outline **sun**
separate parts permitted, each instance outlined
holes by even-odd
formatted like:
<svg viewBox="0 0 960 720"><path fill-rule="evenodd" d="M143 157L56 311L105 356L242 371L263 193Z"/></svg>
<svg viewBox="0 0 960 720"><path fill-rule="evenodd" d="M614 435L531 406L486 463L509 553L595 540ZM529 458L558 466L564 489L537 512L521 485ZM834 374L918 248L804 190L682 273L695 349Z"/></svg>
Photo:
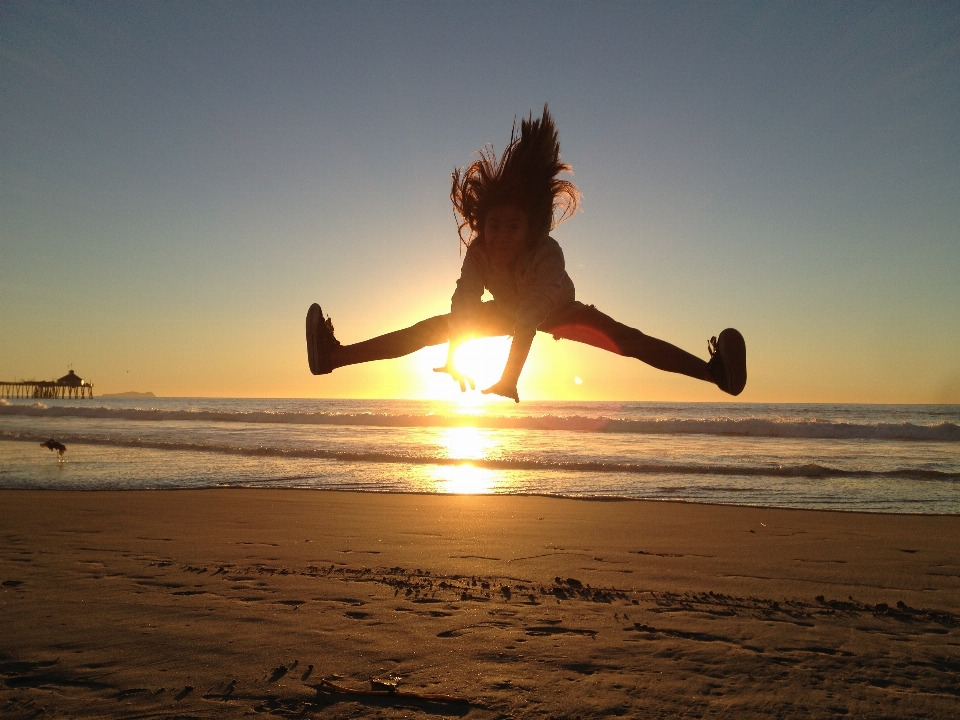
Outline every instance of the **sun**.
<svg viewBox="0 0 960 720"><path fill-rule="evenodd" d="M483 389L495 383L499 380L508 356L511 342L509 337L494 337L470 340L459 347L454 356L454 365L458 371L474 380L478 389Z"/></svg>
<svg viewBox="0 0 960 720"><path fill-rule="evenodd" d="M459 347L454 358L455 368L474 380L477 389L461 393L457 384L446 375L433 372L433 368L442 366L446 362L447 345L426 348L417 354L416 365L422 385L423 398L454 401L462 408L475 408L480 405L504 400L498 396L481 394L480 390L489 387L498 381L505 365L512 339L506 336L470 340Z"/></svg>

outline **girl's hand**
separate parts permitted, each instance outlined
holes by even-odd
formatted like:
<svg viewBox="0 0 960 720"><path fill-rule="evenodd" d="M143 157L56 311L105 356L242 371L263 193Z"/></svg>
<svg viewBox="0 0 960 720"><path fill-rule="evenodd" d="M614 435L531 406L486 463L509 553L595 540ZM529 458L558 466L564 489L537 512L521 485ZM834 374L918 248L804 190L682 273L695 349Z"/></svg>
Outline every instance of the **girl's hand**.
<svg viewBox="0 0 960 720"><path fill-rule="evenodd" d="M502 379L490 387L481 391L484 394L493 394L512 399L519 404L519 398L516 383Z"/></svg>
<svg viewBox="0 0 960 720"><path fill-rule="evenodd" d="M476 389L473 379L461 373L452 366L449 362L442 367L434 368L434 372L445 373L451 376L453 380L459 383L462 392L466 392L467 383L471 389Z"/></svg>

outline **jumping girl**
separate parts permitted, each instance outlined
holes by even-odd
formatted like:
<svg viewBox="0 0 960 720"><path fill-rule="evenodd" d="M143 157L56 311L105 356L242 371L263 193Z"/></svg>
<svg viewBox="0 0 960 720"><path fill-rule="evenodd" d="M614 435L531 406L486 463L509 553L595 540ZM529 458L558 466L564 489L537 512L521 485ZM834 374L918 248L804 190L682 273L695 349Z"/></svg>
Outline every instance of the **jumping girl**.
<svg viewBox="0 0 960 720"><path fill-rule="evenodd" d="M654 367L716 384L722 391L738 396L747 380L745 339L731 327L708 341L709 361L703 360L675 346L620 323L593 307L577 301L573 282L566 272L562 250L548 232L575 212L581 195L574 184L557 176L572 169L560 160L558 134L546 105L541 118L521 120L519 138L514 125L511 141L498 160L490 145L483 149L474 163L453 173L451 198L459 223L458 231L466 252L449 314L430 318L410 327L351 345L343 345L335 338L333 324L316 303L310 306L305 323L309 366L314 375L328 374L338 367L377 360L400 357L429 346L449 343L446 365L434 370L449 374L463 390L474 381L458 372L453 363L454 351L466 340L477 337L512 336L510 351L500 381L481 392L519 400L517 383L537 331L579 342L643 361ZM494 300L481 302L485 288Z"/></svg>

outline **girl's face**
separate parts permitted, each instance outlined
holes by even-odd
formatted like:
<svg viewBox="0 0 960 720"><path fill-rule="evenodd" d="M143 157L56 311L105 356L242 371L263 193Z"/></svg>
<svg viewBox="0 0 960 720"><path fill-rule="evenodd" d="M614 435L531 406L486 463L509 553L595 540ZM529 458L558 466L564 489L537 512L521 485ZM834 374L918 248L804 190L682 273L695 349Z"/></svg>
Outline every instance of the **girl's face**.
<svg viewBox="0 0 960 720"><path fill-rule="evenodd" d="M487 214L483 226L484 240L495 264L502 267L510 265L514 260L528 239L530 228L530 224L528 214L520 208L510 205L492 207Z"/></svg>

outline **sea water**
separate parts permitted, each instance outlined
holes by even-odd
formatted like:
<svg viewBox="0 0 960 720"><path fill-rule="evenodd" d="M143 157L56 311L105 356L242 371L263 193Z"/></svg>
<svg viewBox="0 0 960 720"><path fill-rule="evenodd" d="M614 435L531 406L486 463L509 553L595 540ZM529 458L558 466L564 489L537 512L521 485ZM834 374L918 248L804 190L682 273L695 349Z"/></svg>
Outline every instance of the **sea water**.
<svg viewBox="0 0 960 720"><path fill-rule="evenodd" d="M574 497L639 498L746 505L908 513L960 513L960 405L906 405L601 402L496 402L471 406L448 402L347 400L158 398L48 401L0 400L0 488L131 489L238 487L303 488L390 492L539 494ZM68 446L63 462L38 444L51 437Z"/></svg>

